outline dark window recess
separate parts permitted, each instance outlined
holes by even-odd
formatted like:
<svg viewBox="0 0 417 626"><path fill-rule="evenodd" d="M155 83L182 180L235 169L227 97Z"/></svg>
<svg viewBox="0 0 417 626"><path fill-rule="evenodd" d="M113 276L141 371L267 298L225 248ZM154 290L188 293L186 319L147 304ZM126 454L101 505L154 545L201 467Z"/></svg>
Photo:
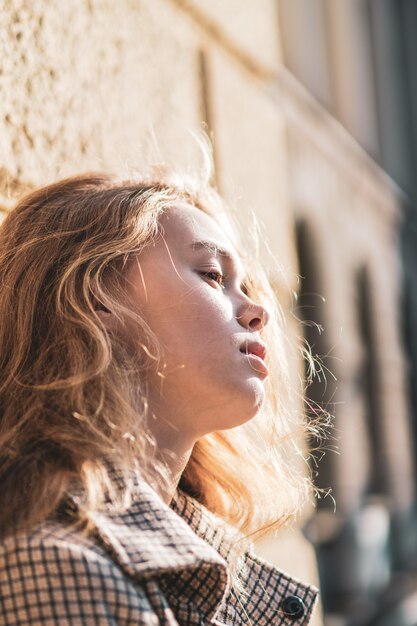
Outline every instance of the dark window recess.
<svg viewBox="0 0 417 626"><path fill-rule="evenodd" d="M361 365L358 370L356 380L357 388L363 399L366 413L366 420L371 459L369 464L370 470L368 489L368 494L375 494L382 495L386 494L386 475L384 459L384 446L379 416L379 369L378 358L376 353L372 321L374 316L372 305L372 287L366 267L357 271L356 280L357 326L363 348L363 356Z"/></svg>
<svg viewBox="0 0 417 626"><path fill-rule="evenodd" d="M297 305L295 309L295 314L302 323L304 338L310 350L315 363L316 373L305 392L307 413L314 419L314 410L320 412L324 409L333 414L334 410L335 381L332 375L327 371L331 369L331 361L327 356L330 350L326 340L325 325L325 300L320 270L319 243L315 241L313 234L307 222L301 221L296 224L296 241L299 264L300 280L300 286ZM325 491L334 486L334 455L329 451L336 446L331 437L325 444L323 450L323 442L313 439L309 442L312 452L311 464L316 486ZM332 499L328 497L318 499L318 508L333 509L334 504ZM305 380L309 377L310 364L305 358ZM313 451L318 447L318 452Z"/></svg>

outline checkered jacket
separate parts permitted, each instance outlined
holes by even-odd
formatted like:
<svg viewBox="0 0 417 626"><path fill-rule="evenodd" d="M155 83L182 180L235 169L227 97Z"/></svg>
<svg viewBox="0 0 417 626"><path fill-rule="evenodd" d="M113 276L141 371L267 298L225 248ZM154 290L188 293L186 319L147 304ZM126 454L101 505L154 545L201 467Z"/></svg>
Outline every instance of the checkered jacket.
<svg viewBox="0 0 417 626"><path fill-rule="evenodd" d="M122 514L102 513L94 515L94 534L85 535L62 521L44 523L30 533L8 538L0 546L0 626L248 626L308 625L318 590L296 581L249 552L240 559L238 567L241 591L237 592L231 583L228 564L236 544L227 528L221 526L217 518L194 500L179 492L169 507L165 505L151 488L144 485L131 507Z"/></svg>

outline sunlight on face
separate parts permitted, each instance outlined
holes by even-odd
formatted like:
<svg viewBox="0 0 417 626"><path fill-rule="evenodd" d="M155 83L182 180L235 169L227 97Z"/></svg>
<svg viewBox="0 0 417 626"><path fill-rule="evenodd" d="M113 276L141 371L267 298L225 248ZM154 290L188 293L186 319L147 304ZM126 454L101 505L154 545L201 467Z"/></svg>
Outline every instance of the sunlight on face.
<svg viewBox="0 0 417 626"><path fill-rule="evenodd" d="M131 306L140 314L157 337L162 347L164 357L162 371L150 373L150 408L155 417L151 421L150 426L162 446L178 448L180 444L189 445L208 432L231 428L243 423L254 416L264 400L264 380L268 374L265 358L266 349L259 336L268 318L265 309L246 296L244 268L231 243L215 220L200 210L185 203L179 203L165 212L160 219L160 236L142 252L128 270L127 279Z"/></svg>

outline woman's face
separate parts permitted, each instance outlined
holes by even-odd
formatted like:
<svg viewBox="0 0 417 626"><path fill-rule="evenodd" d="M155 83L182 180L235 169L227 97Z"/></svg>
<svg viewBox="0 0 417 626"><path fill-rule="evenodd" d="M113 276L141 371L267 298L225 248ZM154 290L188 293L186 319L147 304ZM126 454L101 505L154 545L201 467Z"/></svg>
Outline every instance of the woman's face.
<svg viewBox="0 0 417 626"><path fill-rule="evenodd" d="M150 426L161 446L177 450L183 446L190 446L203 434L236 426L255 416L264 399L264 381L268 373L265 361L266 351L260 337L267 318L266 309L247 298L244 287L245 275L241 262L230 241L214 219L198 209L185 203L179 203L165 211L159 221L161 235L134 260L127 271L127 281L130 304L146 322L160 342L163 353L163 361L159 372L150 372Z"/></svg>

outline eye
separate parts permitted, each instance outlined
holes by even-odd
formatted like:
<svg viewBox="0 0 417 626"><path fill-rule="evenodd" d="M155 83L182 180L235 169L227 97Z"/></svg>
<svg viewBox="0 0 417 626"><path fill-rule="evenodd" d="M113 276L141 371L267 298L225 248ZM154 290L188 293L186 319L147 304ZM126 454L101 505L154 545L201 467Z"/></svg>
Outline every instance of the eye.
<svg viewBox="0 0 417 626"><path fill-rule="evenodd" d="M217 283L215 284L219 285L223 290L225 286L224 282L225 280L225 275L220 272L220 271L215 270L207 272L203 272L202 275L211 281Z"/></svg>

